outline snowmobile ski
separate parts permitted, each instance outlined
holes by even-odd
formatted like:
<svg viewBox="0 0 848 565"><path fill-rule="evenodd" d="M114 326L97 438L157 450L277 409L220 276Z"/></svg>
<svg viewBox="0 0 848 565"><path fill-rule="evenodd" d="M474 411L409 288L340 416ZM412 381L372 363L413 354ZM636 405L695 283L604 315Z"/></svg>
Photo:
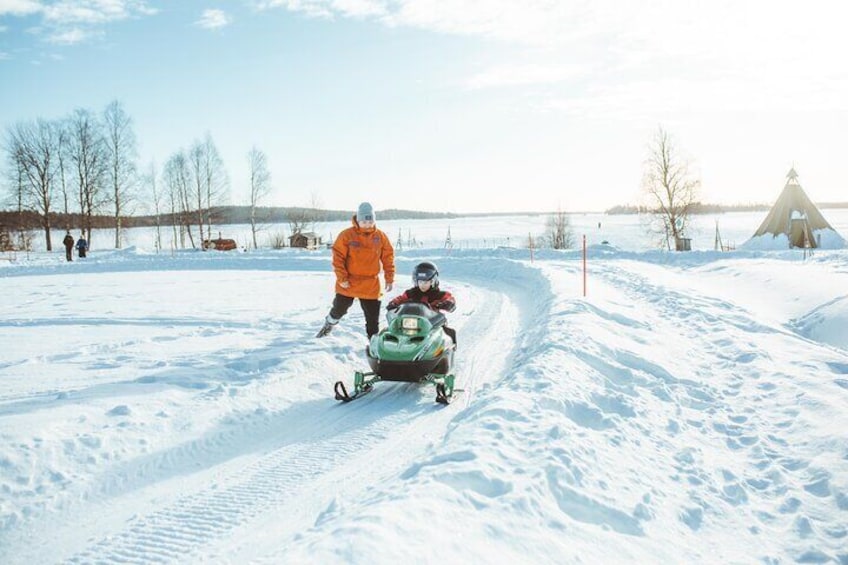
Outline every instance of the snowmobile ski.
<svg viewBox="0 0 848 565"><path fill-rule="evenodd" d="M382 379L373 373L365 373L357 371L354 378L354 385L352 393L349 393L343 381L337 381L334 386L335 399L344 402L349 402L369 392L373 389L372 384ZM370 379L365 377L372 377Z"/></svg>
<svg viewBox="0 0 848 565"><path fill-rule="evenodd" d="M356 371L354 378L353 390L349 392L343 381L337 381L334 385L334 393L335 399L346 403L356 399L372 391L375 383L385 380L391 381L391 379L384 379L372 372L362 372ZM454 389L455 375L427 374L417 382L435 385L436 391L435 401L440 404L449 405L455 394L463 389Z"/></svg>
<svg viewBox="0 0 848 565"><path fill-rule="evenodd" d="M334 386L335 399L344 402L349 402L371 391L373 387L370 385L364 387L359 391L354 391L352 395L348 393L347 389L342 381L337 381Z"/></svg>

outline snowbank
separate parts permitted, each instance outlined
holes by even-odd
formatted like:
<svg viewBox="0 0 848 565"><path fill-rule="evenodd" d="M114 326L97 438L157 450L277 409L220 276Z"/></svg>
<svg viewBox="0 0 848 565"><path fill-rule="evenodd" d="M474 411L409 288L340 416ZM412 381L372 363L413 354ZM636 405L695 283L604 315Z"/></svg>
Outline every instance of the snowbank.
<svg viewBox="0 0 848 565"><path fill-rule="evenodd" d="M786 234L767 234L759 236L753 237L744 243L741 248L747 250L757 250L761 251L778 250L785 250L790 248L789 239ZM845 241L836 231L829 229L824 229L820 230L814 230L813 234L819 243L818 249L843 249L846 245Z"/></svg>

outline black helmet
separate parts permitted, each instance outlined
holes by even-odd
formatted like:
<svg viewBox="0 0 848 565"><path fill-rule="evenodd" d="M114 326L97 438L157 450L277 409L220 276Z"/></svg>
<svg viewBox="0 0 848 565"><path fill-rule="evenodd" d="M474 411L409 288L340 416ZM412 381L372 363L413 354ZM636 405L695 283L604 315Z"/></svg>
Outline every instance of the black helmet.
<svg viewBox="0 0 848 565"><path fill-rule="evenodd" d="M412 276L413 284L417 286L419 281L431 281L433 288L439 288L439 271L435 264L430 262L421 262L413 270Z"/></svg>

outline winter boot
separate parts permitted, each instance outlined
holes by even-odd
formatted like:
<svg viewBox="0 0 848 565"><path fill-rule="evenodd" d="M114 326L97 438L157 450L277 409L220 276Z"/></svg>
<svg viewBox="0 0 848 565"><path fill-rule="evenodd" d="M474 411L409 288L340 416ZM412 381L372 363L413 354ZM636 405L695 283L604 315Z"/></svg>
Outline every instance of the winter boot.
<svg viewBox="0 0 848 565"><path fill-rule="evenodd" d="M339 322L339 320L333 318L329 315L327 315L323 326L316 335L316 338L321 338L327 336Z"/></svg>

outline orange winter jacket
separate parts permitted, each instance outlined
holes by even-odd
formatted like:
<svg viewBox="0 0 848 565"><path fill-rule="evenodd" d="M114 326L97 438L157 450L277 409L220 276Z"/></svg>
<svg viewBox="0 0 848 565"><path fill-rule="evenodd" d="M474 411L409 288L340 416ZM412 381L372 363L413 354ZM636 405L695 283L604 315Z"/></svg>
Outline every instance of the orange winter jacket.
<svg viewBox="0 0 848 565"><path fill-rule="evenodd" d="M353 226L341 232L336 239L333 248L333 266L336 276L335 293L354 298L367 299L379 299L383 293L379 278L381 263L386 284L393 284L395 271L393 246L385 233L376 228L364 229L359 227L354 215ZM350 284L349 288L341 288L340 283L348 280Z"/></svg>

